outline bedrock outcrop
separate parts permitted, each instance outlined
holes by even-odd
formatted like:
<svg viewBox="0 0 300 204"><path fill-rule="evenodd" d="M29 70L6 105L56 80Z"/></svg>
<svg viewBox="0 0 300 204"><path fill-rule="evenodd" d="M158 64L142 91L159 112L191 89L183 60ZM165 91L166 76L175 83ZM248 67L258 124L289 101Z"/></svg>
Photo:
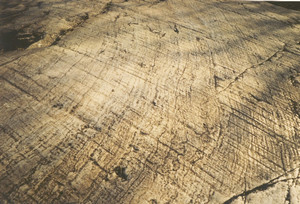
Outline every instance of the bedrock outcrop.
<svg viewBox="0 0 300 204"><path fill-rule="evenodd" d="M1 203L206 203L300 203L299 169L300 115L300 12L284 8L264 2L242 2L187 0L120 0L106 1L34 0L14 1L2 0L0 11L0 196Z"/></svg>

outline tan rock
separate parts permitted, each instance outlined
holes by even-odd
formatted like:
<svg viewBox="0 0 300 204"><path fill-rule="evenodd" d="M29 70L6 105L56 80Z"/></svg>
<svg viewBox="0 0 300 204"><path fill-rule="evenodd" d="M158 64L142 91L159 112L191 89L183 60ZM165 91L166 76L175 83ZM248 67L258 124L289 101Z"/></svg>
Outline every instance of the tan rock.
<svg viewBox="0 0 300 204"><path fill-rule="evenodd" d="M299 75L300 71L299 12L283 8L264 2L237 2L184 0L72 1L50 0L17 2L4 0L0 10L0 48L2 52L0 60L0 200L4 203L237 203L299 203L299 154L300 104Z"/></svg>

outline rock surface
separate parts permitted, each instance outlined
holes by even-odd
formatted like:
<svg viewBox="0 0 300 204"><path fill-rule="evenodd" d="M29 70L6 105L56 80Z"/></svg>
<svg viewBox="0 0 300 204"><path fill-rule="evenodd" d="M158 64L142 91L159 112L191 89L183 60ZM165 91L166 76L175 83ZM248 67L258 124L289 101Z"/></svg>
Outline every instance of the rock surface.
<svg viewBox="0 0 300 204"><path fill-rule="evenodd" d="M20 1L2 0L0 11L0 116L0 203L213 203L300 203L299 169L300 115L300 12L279 7L268 3L183 0L120 0L106 1L86 0L28 0Z"/></svg>

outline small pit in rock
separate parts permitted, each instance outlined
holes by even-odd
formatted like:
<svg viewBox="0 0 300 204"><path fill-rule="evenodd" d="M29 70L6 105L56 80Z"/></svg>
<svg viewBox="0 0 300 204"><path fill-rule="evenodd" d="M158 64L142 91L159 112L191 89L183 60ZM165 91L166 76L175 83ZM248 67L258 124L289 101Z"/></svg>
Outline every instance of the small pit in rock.
<svg viewBox="0 0 300 204"><path fill-rule="evenodd" d="M128 180L128 175L126 173L126 167L124 168L125 167L116 166L118 167L114 168L114 171L117 175L119 177L126 181Z"/></svg>

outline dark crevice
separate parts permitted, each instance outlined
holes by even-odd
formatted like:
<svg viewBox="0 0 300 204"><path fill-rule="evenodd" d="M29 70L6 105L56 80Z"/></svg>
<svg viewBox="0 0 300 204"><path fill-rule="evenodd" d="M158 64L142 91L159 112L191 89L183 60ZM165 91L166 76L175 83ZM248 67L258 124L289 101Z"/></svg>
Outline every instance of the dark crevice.
<svg viewBox="0 0 300 204"><path fill-rule="evenodd" d="M264 102L270 105L273 105L266 99L264 98L266 97L261 97L263 98L254 95L250 93L250 96L256 100L258 102Z"/></svg>
<svg viewBox="0 0 300 204"><path fill-rule="evenodd" d="M298 87L300 87L300 80L298 79L294 76L290 76L289 78L293 86Z"/></svg>
<svg viewBox="0 0 300 204"><path fill-rule="evenodd" d="M287 194L285 199L287 202L288 203L292 202L291 201L290 188L290 186L287 191Z"/></svg>
<svg viewBox="0 0 300 204"><path fill-rule="evenodd" d="M293 113L298 116L299 119L300 117L300 104L293 100L291 100L291 104L292 102L291 106Z"/></svg>
<svg viewBox="0 0 300 204"><path fill-rule="evenodd" d="M113 4L111 1L107 3L104 7L101 13L102 14L109 13L107 12L111 11L111 10L113 6Z"/></svg>
<svg viewBox="0 0 300 204"><path fill-rule="evenodd" d="M220 79L222 81L224 81L224 79L215 75L214 76L214 84L215 88L220 87L219 83Z"/></svg>
<svg viewBox="0 0 300 204"><path fill-rule="evenodd" d="M43 38L44 35L45 34L40 32L28 33L23 30L11 30L13 31L3 32L5 33L0 33L0 51L4 52L18 50L23 50L27 48L32 44L38 41Z"/></svg>
<svg viewBox="0 0 300 204"><path fill-rule="evenodd" d="M95 165L103 171L107 173L109 172L104 168L93 158L92 159L93 153L89 159L93 162L94 166Z"/></svg>

